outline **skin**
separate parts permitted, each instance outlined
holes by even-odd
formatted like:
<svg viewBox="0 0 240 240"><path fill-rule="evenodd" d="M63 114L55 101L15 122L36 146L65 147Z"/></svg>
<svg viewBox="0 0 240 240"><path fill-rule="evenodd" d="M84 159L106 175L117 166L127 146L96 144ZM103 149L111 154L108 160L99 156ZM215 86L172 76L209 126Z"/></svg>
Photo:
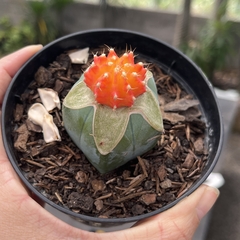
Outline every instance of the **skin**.
<svg viewBox="0 0 240 240"><path fill-rule="evenodd" d="M21 240L36 240L47 239L51 240L55 239L60 240L117 240L133 240L137 239L142 240L164 240L162 239L173 240L191 239L201 220L213 206L219 195L219 190L205 185L200 186L196 191L172 208L160 214L140 222L130 229L108 233L97 233L87 232L73 227L61 221L46 211L32 194L28 192L14 171L5 152L2 141L2 137L0 137L0 231L0 240L16 239ZM20 67L33 55L43 47L40 45L31 45L0 59L0 106L1 106L5 92L12 78Z"/></svg>

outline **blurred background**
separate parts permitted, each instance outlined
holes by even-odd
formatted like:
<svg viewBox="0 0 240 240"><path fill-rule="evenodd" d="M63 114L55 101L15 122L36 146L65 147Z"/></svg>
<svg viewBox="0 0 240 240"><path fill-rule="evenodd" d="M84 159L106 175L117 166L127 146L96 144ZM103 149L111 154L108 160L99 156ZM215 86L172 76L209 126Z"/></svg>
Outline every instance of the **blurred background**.
<svg viewBox="0 0 240 240"><path fill-rule="evenodd" d="M217 184L221 192L220 198L211 212L202 223L193 239L200 240L206 239L213 240L234 240L240 239L240 191L238 185L240 178L240 113L239 102L240 80L240 0L117 0L0 0L0 57L26 45L40 43L44 45L61 36L78 31L100 28L118 28L136 31L144 33L163 41L179 49L192 59L205 73L213 85L217 95L224 122L225 139L222 154L215 172L225 180L225 185Z"/></svg>

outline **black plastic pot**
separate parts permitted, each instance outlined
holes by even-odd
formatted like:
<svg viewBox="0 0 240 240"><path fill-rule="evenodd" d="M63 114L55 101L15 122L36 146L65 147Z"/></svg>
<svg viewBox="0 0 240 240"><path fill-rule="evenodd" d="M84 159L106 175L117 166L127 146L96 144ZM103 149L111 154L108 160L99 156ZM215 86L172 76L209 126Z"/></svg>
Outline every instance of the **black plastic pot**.
<svg viewBox="0 0 240 240"><path fill-rule="evenodd" d="M219 110L214 92L210 83L198 67L190 60L179 51L160 41L139 33L115 29L100 29L75 33L56 40L46 46L26 63L18 72L15 76L6 92L2 108L2 128L3 140L7 154L15 170L27 187L46 203L63 213L68 215L85 224L89 225L92 229L97 228L102 228L105 230L113 229L111 227L116 226L125 227L126 223L135 222L141 219L146 218L164 211L172 207L178 202L190 194L204 182L213 169L220 155L223 139L223 128ZM32 80L37 69L41 66L47 67L57 56L65 51L70 49L90 47L97 47L104 44L113 47L117 46L125 49L129 45L150 62L155 62L163 68L166 72L174 77L187 91L195 96L200 102L200 107L203 113L203 117L207 124L207 139L209 151L209 158L200 178L179 198L170 204L150 213L135 217L119 219L106 219L91 217L76 213L52 202L34 188L25 177L24 174L18 166L17 161L18 157L14 149L13 142L11 135L11 128L9 123L13 117L13 110L19 96L21 95Z"/></svg>

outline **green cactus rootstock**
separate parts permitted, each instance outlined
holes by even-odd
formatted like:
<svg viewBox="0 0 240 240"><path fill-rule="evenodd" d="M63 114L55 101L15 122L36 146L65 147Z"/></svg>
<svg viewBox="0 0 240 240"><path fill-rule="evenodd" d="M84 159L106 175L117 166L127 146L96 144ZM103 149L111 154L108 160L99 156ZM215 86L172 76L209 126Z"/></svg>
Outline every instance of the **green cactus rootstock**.
<svg viewBox="0 0 240 240"><path fill-rule="evenodd" d="M107 56L105 54L95 55L92 63L79 80L72 88L64 99L62 112L64 125L67 132L74 142L82 151L95 168L101 173L106 173L123 165L131 160L153 148L158 140L163 130L163 125L161 113L159 105L156 85L151 72L147 70L141 62L134 64L134 56L132 51L126 52L120 58L111 47Z"/></svg>

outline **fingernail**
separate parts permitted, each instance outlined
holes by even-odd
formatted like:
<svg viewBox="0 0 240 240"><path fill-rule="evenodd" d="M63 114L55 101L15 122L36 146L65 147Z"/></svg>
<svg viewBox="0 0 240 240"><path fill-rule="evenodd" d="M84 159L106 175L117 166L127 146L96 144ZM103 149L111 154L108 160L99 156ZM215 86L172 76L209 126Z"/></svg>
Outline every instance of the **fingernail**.
<svg viewBox="0 0 240 240"><path fill-rule="evenodd" d="M44 46L41 44L32 44L34 45L29 45L24 48L33 48L40 49Z"/></svg>
<svg viewBox="0 0 240 240"><path fill-rule="evenodd" d="M212 207L216 201L220 193L218 189L213 187L207 186L205 186L205 189L201 197L201 199L198 204L196 208L197 214L200 220L207 214Z"/></svg>

